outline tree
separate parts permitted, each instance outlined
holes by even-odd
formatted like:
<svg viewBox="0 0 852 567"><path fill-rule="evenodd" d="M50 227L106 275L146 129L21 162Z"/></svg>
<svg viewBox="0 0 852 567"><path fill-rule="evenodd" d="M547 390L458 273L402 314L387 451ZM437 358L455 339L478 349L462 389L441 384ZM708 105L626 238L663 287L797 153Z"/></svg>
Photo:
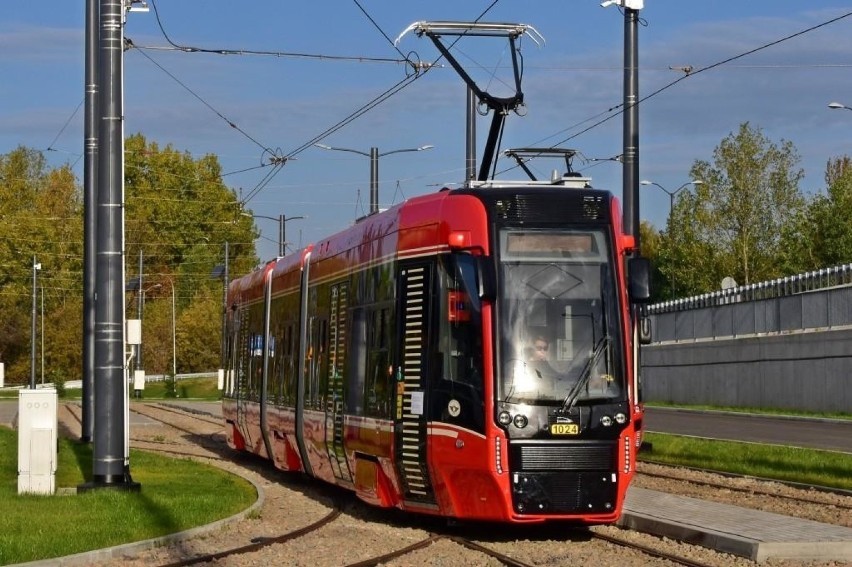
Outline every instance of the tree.
<svg viewBox="0 0 852 567"><path fill-rule="evenodd" d="M668 222L661 248L662 272L675 279L679 294L697 294L717 289L723 277L731 275L740 285L780 276L786 247L800 236L793 221L803 213L806 202L798 187L804 171L796 166L800 159L793 143L782 140L780 146L773 143L758 129L743 122L737 132L726 137L714 151L714 164L699 159L692 166L689 177L704 182L691 190L680 194Z"/></svg>
<svg viewBox="0 0 852 567"><path fill-rule="evenodd" d="M670 286L669 281L664 274L660 271L661 235L650 222L642 220L639 227L641 248L641 255L649 259L651 263L651 302L657 302L662 301L668 298Z"/></svg>
<svg viewBox="0 0 852 567"><path fill-rule="evenodd" d="M809 217L810 237L807 241L811 243L810 253L816 266L823 267L852 262L852 161L848 155L829 160L826 166L825 178L827 190L826 194L815 197L809 208Z"/></svg>
<svg viewBox="0 0 852 567"><path fill-rule="evenodd" d="M224 262L224 243L229 242L229 262L231 274L244 274L258 264L253 244L257 236L252 218L240 215L241 208L234 191L222 183L220 166L215 156L207 155L197 159L168 145L163 148L137 133L126 140L126 187L128 272L138 278L138 256L141 249L143 256L143 287L149 290L145 298L154 306L150 311L146 308L143 324L144 367L148 373L170 373L172 364L171 293L174 285L178 342L177 372L210 370L218 367L222 313L221 293L222 281L209 278L213 268ZM198 354L206 348L212 356L208 360ZM205 369L200 361L213 362ZM194 313L194 317L185 317L186 312ZM219 297L219 301L210 301L210 297ZM211 332L210 321L215 324Z"/></svg>
<svg viewBox="0 0 852 567"><path fill-rule="evenodd" d="M50 169L40 151L20 147L0 157L0 207L5 228L0 238L0 333L0 358L6 365L8 383L26 383L30 372L32 281L32 264L34 255L42 266L38 276L39 288L36 292L38 303L44 302L44 321L38 314L37 329L49 337L58 337L55 345L45 340L45 367L67 364L69 350L74 348L72 324L81 325L81 317L68 320L68 311L80 313L82 283L81 276L82 252L82 211L79 187L68 165ZM70 369L70 377L79 378L79 365Z"/></svg>
<svg viewBox="0 0 852 567"><path fill-rule="evenodd" d="M234 191L223 184L218 159L210 154L197 159L168 145L162 149L139 134L127 138L125 168L126 271L128 281L138 276L138 252L144 251L144 287L151 309L146 308L143 335L146 370L153 373L172 370L171 288L174 284L178 328L187 362L179 361L178 370L213 370L218 366L223 305L221 301L222 281L209 278L214 266L223 263L224 242L229 242L231 274L245 274L257 264L254 246L256 235L253 219L240 215L240 206ZM82 378L82 290L83 222L82 190L69 165L50 168L41 152L22 147L0 157L0 209L6 229L0 238L0 358L6 365L7 383L27 383L30 368L32 277L33 255L42 265L38 279L44 295L44 371L72 380ZM138 290L126 296L129 312L134 314Z"/></svg>

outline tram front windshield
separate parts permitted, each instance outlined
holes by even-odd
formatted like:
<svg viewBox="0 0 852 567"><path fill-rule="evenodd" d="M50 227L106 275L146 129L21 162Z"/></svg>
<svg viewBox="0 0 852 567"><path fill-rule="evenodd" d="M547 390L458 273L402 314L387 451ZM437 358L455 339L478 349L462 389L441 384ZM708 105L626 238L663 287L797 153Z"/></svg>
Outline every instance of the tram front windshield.
<svg viewBox="0 0 852 567"><path fill-rule="evenodd" d="M608 234L602 229L571 231L506 229L500 232L500 352L498 399L506 403L521 403L541 405L582 404L590 400L619 399L624 397L622 346L618 331L619 322L613 261Z"/></svg>

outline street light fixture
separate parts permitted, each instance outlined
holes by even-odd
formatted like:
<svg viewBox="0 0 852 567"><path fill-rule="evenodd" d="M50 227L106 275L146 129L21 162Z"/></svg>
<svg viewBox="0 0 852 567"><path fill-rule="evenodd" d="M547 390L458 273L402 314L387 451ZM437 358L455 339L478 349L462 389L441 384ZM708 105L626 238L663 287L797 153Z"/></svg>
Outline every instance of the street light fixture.
<svg viewBox="0 0 852 567"><path fill-rule="evenodd" d="M834 109L844 109L852 111L852 107L850 107L838 102L830 102L828 105L829 108Z"/></svg>
<svg viewBox="0 0 852 567"><path fill-rule="evenodd" d="M694 179L685 183L673 191L670 191L658 183L648 180L644 180L640 181L640 185L655 185L669 195L670 199L670 208L669 219L671 219L674 203L675 196L690 185L696 186L704 183L702 180ZM675 296L675 279L672 274L671 283L671 296L673 300Z"/></svg>
<svg viewBox="0 0 852 567"><path fill-rule="evenodd" d="M325 150L350 152L365 156L370 158L370 214L378 212L378 158L396 153L409 152L417 152L432 149L434 145L423 145L416 148L412 148L398 149L380 153L377 147L371 147L369 153L362 151L353 149L329 146L324 144L316 143L315 146Z"/></svg>
<svg viewBox="0 0 852 567"><path fill-rule="evenodd" d="M640 185L652 185L656 186L662 190L669 195L670 199L670 217L673 210L674 204L674 199L676 195L690 185L700 185L704 183L704 182L700 180L694 179L682 185L675 190L671 192L661 185L653 181L645 180L640 181Z"/></svg>
<svg viewBox="0 0 852 567"><path fill-rule="evenodd" d="M286 222L292 220L305 219L305 216L300 216L286 217L282 214L277 218L269 216L242 212L240 215L254 218L258 218L276 221L279 223L279 241L278 239L279 248L278 257L282 257L286 255L286 243L285 232Z"/></svg>

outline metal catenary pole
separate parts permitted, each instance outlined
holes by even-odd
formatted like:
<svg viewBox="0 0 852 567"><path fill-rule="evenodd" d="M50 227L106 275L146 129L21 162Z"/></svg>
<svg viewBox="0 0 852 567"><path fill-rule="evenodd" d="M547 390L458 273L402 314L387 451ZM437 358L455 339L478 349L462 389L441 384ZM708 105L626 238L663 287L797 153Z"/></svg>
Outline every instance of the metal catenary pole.
<svg viewBox="0 0 852 567"><path fill-rule="evenodd" d="M94 343L96 264L95 260L98 152L98 120L97 105L98 99L97 76L98 46L99 0L86 0L85 59L84 166L84 239L83 286L83 306L82 321L83 325L82 364L82 397L81 442L91 443L93 432L94 398Z"/></svg>
<svg viewBox="0 0 852 567"><path fill-rule="evenodd" d="M124 226L124 208L123 47L124 2L120 0L100 0L100 29L98 79L100 124L98 140L99 144L96 267L97 274L95 316L95 422L93 442L93 478L84 488L134 488L139 486L130 477L129 461L125 452L125 406L128 402L125 393L124 265L123 252Z"/></svg>
<svg viewBox="0 0 852 567"><path fill-rule="evenodd" d="M638 9L625 5L624 10L624 100L623 143L623 193L624 207L623 216L624 232L634 236L637 250L640 246L639 235L639 148L638 63L638 24L639 14ZM641 3L634 0L633 4L641 8Z"/></svg>

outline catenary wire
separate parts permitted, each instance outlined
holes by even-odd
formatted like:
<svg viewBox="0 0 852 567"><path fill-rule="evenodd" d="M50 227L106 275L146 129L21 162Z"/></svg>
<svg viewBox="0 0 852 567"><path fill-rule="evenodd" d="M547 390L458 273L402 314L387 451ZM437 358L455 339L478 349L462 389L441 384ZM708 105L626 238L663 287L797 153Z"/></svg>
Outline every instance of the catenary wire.
<svg viewBox="0 0 852 567"><path fill-rule="evenodd" d="M171 39L165 30L161 20L158 8L155 1L151 0L157 24L164 38L173 49L189 53L193 52L223 55L257 55L266 56L323 60L388 63L408 63L408 59L403 55L403 60L362 56L344 56L334 55L262 50L210 48L203 48L178 44ZM143 49L163 49L150 46Z"/></svg>
<svg viewBox="0 0 852 567"><path fill-rule="evenodd" d="M709 65L693 70L674 80L638 100L633 105L641 104L690 77L717 68L726 64L811 32L851 16L851 11L841 15L749 50ZM576 133L571 135L552 145L551 147L557 147L589 131L623 113L626 109L622 102L597 115L610 114ZM520 165L515 165L495 173L499 175L515 169ZM595 118L591 118L578 123L577 125L583 124ZM554 137L557 133L542 139L546 140ZM532 143L532 147L542 141ZM559 131L564 132L572 127Z"/></svg>
<svg viewBox="0 0 852 567"><path fill-rule="evenodd" d="M756 53L834 23L852 15L851 11L839 16L778 39L709 65L694 70L663 86L640 99L631 106L640 104L654 97L684 80L691 77L727 64L728 63ZM554 145L557 146L579 136L627 110L622 103L612 109L623 107L614 114L602 119L577 133L570 136Z"/></svg>

